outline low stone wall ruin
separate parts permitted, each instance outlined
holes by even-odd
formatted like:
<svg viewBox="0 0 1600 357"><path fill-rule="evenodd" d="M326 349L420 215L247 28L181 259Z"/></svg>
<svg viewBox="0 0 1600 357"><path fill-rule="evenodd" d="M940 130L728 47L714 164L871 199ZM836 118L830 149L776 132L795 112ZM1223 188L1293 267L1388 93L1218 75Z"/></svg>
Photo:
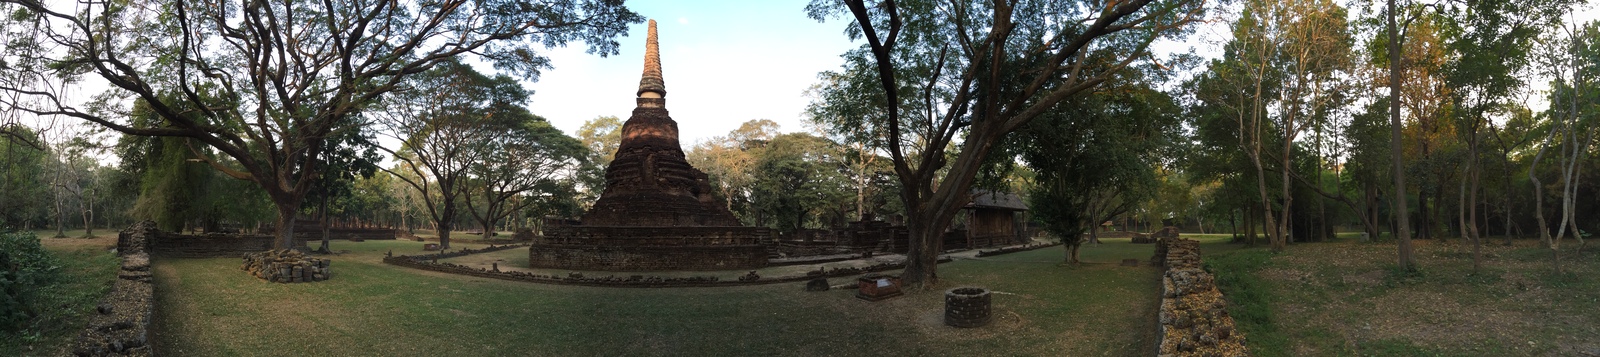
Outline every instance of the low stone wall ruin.
<svg viewBox="0 0 1600 357"><path fill-rule="evenodd" d="M424 255L408 256L415 259L430 259L435 260L440 259L451 258L475 254L525 247L530 246L527 244L521 244L495 245L492 244L487 247L479 249L463 248L450 251L444 251ZM392 253L386 253L386 256L392 256Z"/></svg>
<svg viewBox="0 0 1600 357"><path fill-rule="evenodd" d="M771 252L771 229L756 227L575 227L548 227L545 236L535 238L529 249L529 263L531 267L583 270L624 271L696 270L718 270L745 269L765 267Z"/></svg>
<svg viewBox="0 0 1600 357"><path fill-rule="evenodd" d="M221 234L189 235L157 231L150 237L149 246L151 253L158 256L192 258L217 257L239 257L245 254L256 253L273 249L273 235ZM309 239L298 236L294 240L295 247L305 247Z"/></svg>
<svg viewBox="0 0 1600 357"><path fill-rule="evenodd" d="M1162 357L1213 356L1248 356L1249 352L1244 345L1244 336L1236 329L1234 321L1226 310L1227 303L1214 281L1214 275L1203 269L1198 240L1174 238L1157 240L1159 251L1165 251L1160 260L1166 268L1162 281L1162 300L1159 312L1159 320L1161 340L1157 354Z"/></svg>
<svg viewBox="0 0 1600 357"><path fill-rule="evenodd" d="M270 282L285 283L296 283L320 281L326 280L331 277L330 260L311 257L297 250L269 250L267 251L245 254L242 258L243 262L241 269L256 277Z"/></svg>
<svg viewBox="0 0 1600 357"><path fill-rule="evenodd" d="M152 220L136 223L118 234L118 254L121 258L121 266L110 291L97 306L95 313L73 343L71 351L76 356L150 356L148 329L153 309L154 298L148 246L152 237L159 233Z"/></svg>
<svg viewBox="0 0 1600 357"><path fill-rule="evenodd" d="M523 245L509 245L490 248L441 254L408 255L395 255L384 257L383 263L417 269L486 278L547 284L585 286L648 288L683 287L712 287L753 285L807 281L818 278L853 276L868 273L904 269L905 263L887 263L864 267L822 268L807 272L803 275L778 277L763 277L753 274L748 274L735 280L723 280L715 276L667 277L639 275L619 276L615 275L599 276L586 276L580 273L569 273L565 276L537 274L518 271L502 271L472 267L464 265L436 262L441 257L453 257L520 247ZM940 264L953 261L948 257L939 259Z"/></svg>
<svg viewBox="0 0 1600 357"><path fill-rule="evenodd" d="M1001 255L1025 251L1047 248L1061 245L1061 242L1052 242L1048 243L1032 243L1018 246L1014 246L991 250L981 250L976 253L976 257L985 257Z"/></svg>

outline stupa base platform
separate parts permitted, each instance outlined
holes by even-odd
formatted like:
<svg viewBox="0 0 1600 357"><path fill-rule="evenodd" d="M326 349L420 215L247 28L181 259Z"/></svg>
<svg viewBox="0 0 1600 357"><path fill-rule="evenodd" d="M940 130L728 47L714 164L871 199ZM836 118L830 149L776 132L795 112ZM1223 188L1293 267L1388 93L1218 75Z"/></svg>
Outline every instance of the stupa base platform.
<svg viewBox="0 0 1600 357"><path fill-rule="evenodd" d="M568 226L546 228L546 236L536 238L529 249L529 267L536 268L612 271L659 271L676 270L699 271L749 269L767 267L772 230L760 227L716 226L684 227L600 227Z"/></svg>

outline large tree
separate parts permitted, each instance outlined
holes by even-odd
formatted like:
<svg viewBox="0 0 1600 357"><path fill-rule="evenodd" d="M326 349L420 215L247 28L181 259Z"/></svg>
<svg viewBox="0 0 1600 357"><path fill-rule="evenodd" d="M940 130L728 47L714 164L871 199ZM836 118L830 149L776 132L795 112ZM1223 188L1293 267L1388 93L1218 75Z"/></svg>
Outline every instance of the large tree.
<svg viewBox="0 0 1600 357"><path fill-rule="evenodd" d="M709 138L694 145L686 154L686 159L690 164L706 173L711 185L723 199L727 207L731 211L745 223L757 225L765 224L766 219L752 207L755 203L752 191L756 175L761 173L755 166L763 151L778 132L779 126L776 122L766 119L756 119L747 121L725 135Z"/></svg>
<svg viewBox="0 0 1600 357"><path fill-rule="evenodd" d="M538 203L546 202L543 197L563 194L571 184L569 178L585 161L587 151L579 140L569 137L542 118L517 105L494 109L491 117L495 122L490 126L498 129L499 135L491 141L479 144L479 150L484 150L483 159L469 164L467 172L473 176L471 181L476 187L469 189L470 193L463 196L469 212L484 230L485 237L492 236L497 222Z"/></svg>
<svg viewBox="0 0 1600 357"><path fill-rule="evenodd" d="M854 38L866 38L867 45L846 54L846 69L874 69L876 86L834 86L838 88L875 88L859 95L882 99L883 121L867 123L861 130L886 132L885 146L902 187L901 201L905 203L911 243L904 278L911 286L935 282L942 232L971 197L968 188L989 154L1006 135L1046 113L1059 102L1098 85L1140 59L1150 59L1149 43L1183 33L1206 12L1205 3L1186 0L1115 2L924 2L920 0L884 0L870 3L865 0L817 0L807 7L815 20L848 13L853 21L847 32Z"/></svg>
<svg viewBox="0 0 1600 357"><path fill-rule="evenodd" d="M623 121L615 116L599 116L584 123L580 128L576 136L588 150L588 158L578 170L576 182L582 186L580 203L585 207L593 204L603 192L605 185L605 170L612 160L620 144L620 137Z"/></svg>
<svg viewBox="0 0 1600 357"><path fill-rule="evenodd" d="M1092 241L1100 223L1127 212L1151 198L1158 185L1156 171L1180 136L1180 108L1172 97L1158 90L1146 74L1155 68L1125 71L1091 93L1074 97L1057 104L1060 110L1051 111L1025 126L1015 134L1007 147L1016 152L1036 173L1036 183L1028 197L1033 219L1064 242L1066 263L1079 263L1078 248L1085 242Z"/></svg>
<svg viewBox="0 0 1600 357"><path fill-rule="evenodd" d="M1181 0L1162 1L1138 0L1105 3L1094 1L919 1L816 0L807 7L812 17L819 20L848 13L853 21L847 31L852 38L865 38L867 45L846 55L850 63L871 64L876 73L877 89L860 95L883 97L884 117L862 129L887 132L886 148L902 186L910 238L906 282L917 286L937 282L936 259L942 250L940 237L962 206L971 199L969 189L985 158L1007 134L1045 113L1065 99L1091 89L1138 60L1151 58L1150 43L1190 31L1187 25L1199 20L1206 8L1203 1ZM921 149L908 155L908 147Z"/></svg>
<svg viewBox="0 0 1600 357"><path fill-rule="evenodd" d="M1490 1L1467 2L1450 22L1447 46L1453 53L1445 67L1445 80L1452 88L1451 93L1455 108L1452 119L1456 120L1457 135L1467 144L1466 176L1462 181L1462 188L1466 193L1462 203L1465 208L1459 215L1465 236L1474 243L1474 271L1478 271L1482 263L1477 205L1482 167L1480 157L1482 142L1481 129L1492 124L1488 116L1502 113L1510 99L1526 84L1520 75L1531 62L1533 42L1542 30L1555 23L1575 1L1569 0L1523 1L1514 5L1510 2Z"/></svg>
<svg viewBox="0 0 1600 357"><path fill-rule="evenodd" d="M412 78L406 84L406 89L387 96L373 115L385 135L399 142L399 147L383 147L399 164L396 170L384 169L418 191L426 209L435 224L442 248L449 248L450 235L457 217L461 212L459 204L471 185L471 171L491 159L506 159L493 157L495 149L504 147L501 140L513 125L522 125L530 115L519 104L526 101L526 93L514 79L504 76L489 77L458 61L447 61L439 66Z"/></svg>
<svg viewBox="0 0 1600 357"><path fill-rule="evenodd" d="M849 194L848 180L840 173L843 166L836 143L807 133L792 133L775 136L755 157L751 166L750 201L756 216L781 232L789 233L808 227L824 227L829 223L843 222L845 218L838 202L846 201Z"/></svg>
<svg viewBox="0 0 1600 357"><path fill-rule="evenodd" d="M421 3L351 0L306 2L219 1L107 2L44 2L33 0L6 0L0 6L7 15L0 24L8 34L3 60L8 70L0 79L1 104L34 114L70 116L130 135L184 137L213 148L232 161L201 158L229 176L255 182L271 197L279 213L276 249L292 246L292 220L322 169L317 160L326 148L326 139L360 127L360 122L348 120L385 94L396 90L406 78L469 52L503 69L533 80L550 61L535 50L583 40L591 53L613 54L619 45L612 39L642 19L615 0L550 1L448 0ZM78 103L68 95L85 76L104 80L113 88L94 106ZM130 123L121 115L130 99L142 99L162 121L143 126Z"/></svg>
<svg viewBox="0 0 1600 357"><path fill-rule="evenodd" d="M41 210L45 203L42 198L47 197L48 183L44 178L45 164L47 153L40 137L36 132L26 127L13 127L11 134L0 136L0 230L27 229L31 222L40 216Z"/></svg>

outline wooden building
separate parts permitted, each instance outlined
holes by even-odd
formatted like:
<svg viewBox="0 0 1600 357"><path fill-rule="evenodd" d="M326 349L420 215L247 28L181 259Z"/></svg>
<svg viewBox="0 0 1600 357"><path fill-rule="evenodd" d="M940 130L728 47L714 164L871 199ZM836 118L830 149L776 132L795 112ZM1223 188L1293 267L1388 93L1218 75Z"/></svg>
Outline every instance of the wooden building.
<svg viewBox="0 0 1600 357"><path fill-rule="evenodd" d="M1007 193L982 190L974 190L972 199L963 209L967 212L966 247L971 248L991 247L1025 243L1032 239L1028 233L1025 216L1027 208L1020 196Z"/></svg>

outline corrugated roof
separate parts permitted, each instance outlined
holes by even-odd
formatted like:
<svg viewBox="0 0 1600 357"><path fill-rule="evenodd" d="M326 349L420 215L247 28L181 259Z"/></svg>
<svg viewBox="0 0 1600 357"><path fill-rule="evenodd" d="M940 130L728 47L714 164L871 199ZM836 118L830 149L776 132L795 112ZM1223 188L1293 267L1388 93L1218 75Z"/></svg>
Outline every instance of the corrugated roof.
<svg viewBox="0 0 1600 357"><path fill-rule="evenodd" d="M1021 211L1029 210L1020 196L1008 193L985 190L972 190L973 198L964 208L986 208L1007 209Z"/></svg>

